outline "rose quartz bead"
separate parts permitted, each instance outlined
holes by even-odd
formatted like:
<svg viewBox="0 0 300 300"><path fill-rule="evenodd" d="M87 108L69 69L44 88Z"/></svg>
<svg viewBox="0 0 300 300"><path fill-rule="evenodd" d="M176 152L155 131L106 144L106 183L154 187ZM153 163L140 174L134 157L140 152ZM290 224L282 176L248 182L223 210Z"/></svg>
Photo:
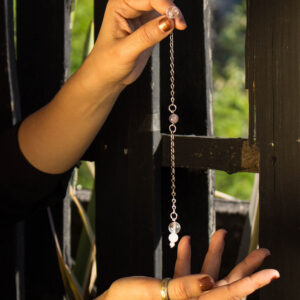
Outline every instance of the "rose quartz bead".
<svg viewBox="0 0 300 300"><path fill-rule="evenodd" d="M170 123L175 124L179 121L179 116L176 114L174 113L170 115L169 118Z"/></svg>

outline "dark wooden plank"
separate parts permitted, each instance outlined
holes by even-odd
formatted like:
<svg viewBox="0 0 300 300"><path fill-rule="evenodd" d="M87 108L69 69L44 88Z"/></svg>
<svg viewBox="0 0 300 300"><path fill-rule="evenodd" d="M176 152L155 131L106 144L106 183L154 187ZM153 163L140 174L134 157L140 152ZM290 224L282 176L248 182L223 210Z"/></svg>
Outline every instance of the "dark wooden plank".
<svg viewBox="0 0 300 300"><path fill-rule="evenodd" d="M1 0L0 3L0 88L1 92L0 103L0 131L10 128L14 124L20 119L20 111L18 87L16 72L15 52L14 41L13 2L8 0ZM3 293L2 297L9 299L15 299L19 294L19 299L23 299L23 284L24 282L22 264L24 258L23 231L23 226L19 224L15 226L5 226L0 229L0 255L3 263L1 269L4 275L1 279L1 289ZM7 201L7 199L1 199L1 201Z"/></svg>
<svg viewBox="0 0 300 300"><path fill-rule="evenodd" d="M50 101L57 92L68 76L70 44L70 18L71 0L59 0L43 1L32 0L28 1L17 1L17 6L18 72L23 115L25 117ZM46 211L40 211L25 223L25 251L26 255L25 268L25 278L26 298L33 299L63 299L64 290L62 284L53 240ZM64 224L63 211L63 202L53 205L52 210L58 234L62 241L63 227L68 225Z"/></svg>
<svg viewBox="0 0 300 300"><path fill-rule="evenodd" d="M96 186L97 208L96 212L97 258L99 275L97 285L100 293L107 289L112 282L121 277L135 275L141 275L161 277L162 270L160 211L160 195L159 191L160 179L160 160L158 147L160 140L159 73L159 47L155 47L152 59L147 65L141 77L131 86L126 89L120 96L97 139L96 180ZM106 1L95 1L95 18L98 32L106 5Z"/></svg>
<svg viewBox="0 0 300 300"><path fill-rule="evenodd" d="M0 83L1 97L0 120L0 129L1 131L10 127L18 120L20 120L21 114L20 115L19 94L16 72L15 52L14 41L13 2L8 0L0 0L0 11L1 15L0 24L0 38L1 42L0 47Z"/></svg>
<svg viewBox="0 0 300 300"><path fill-rule="evenodd" d="M159 260L160 224L160 199L157 189L159 168L155 168L157 158L153 154L153 146L155 149L154 135L160 134L151 130L152 116L155 112L155 108L152 104L151 75L151 64L149 63L144 73L136 83L122 93L100 134L99 141L99 156L96 161L96 181L97 213L96 217L98 270L101 275L98 280L99 293L103 291L116 279L123 276L140 275L153 276L159 273L161 268Z"/></svg>
<svg viewBox="0 0 300 300"><path fill-rule="evenodd" d="M247 139L235 139L217 138L198 136L192 136L176 135L175 139L176 143L176 166L182 168L207 169L223 170L230 174L238 172L259 172L259 152L255 144L251 147ZM169 151L170 139L169 135L162 135L162 166L170 166L170 156Z"/></svg>
<svg viewBox="0 0 300 300"><path fill-rule="evenodd" d="M252 39L248 42L250 59L249 70L252 74L251 79L252 92L256 100L257 142L261 153L260 210L260 246L271 249L272 255L269 259L269 266L278 268L281 273L281 279L261 291L260 300L279 299L294 299L300 294L299 275L300 263L299 256L300 250L299 235L300 187L299 183L300 173L300 149L299 144L300 128L299 123L300 105L299 101L300 89L299 83L300 79L300 71L299 67L300 61L300 42L299 38L300 26L300 2L295 0L270 2L266 0L249 1L251 13L251 24L248 29L251 33Z"/></svg>
<svg viewBox="0 0 300 300"><path fill-rule="evenodd" d="M175 90L177 110L180 119L177 128L177 133L183 135L207 135L213 133L211 121L211 99L212 91L211 87L210 34L210 8L209 1L195 1L189 2L181 0L176 2L184 14L189 27L184 33L176 31L174 35L175 53ZM198 272L203 258L200 254L204 255L208 244L209 234L214 228L214 213L212 203L213 190L212 185L212 172L192 169L176 169L177 205L179 216L178 222L182 224L182 231L180 235L189 234L192 238L192 252L198 254L193 256L192 265L192 272ZM163 246L164 276L172 276L175 259L176 249L169 249L168 234L169 215L171 211L170 182L170 168L163 168L162 177L163 232ZM161 116L162 132L167 134L169 124L168 120L169 90L169 41L164 41L161 45L161 102L162 112ZM175 141L176 156L180 155Z"/></svg>

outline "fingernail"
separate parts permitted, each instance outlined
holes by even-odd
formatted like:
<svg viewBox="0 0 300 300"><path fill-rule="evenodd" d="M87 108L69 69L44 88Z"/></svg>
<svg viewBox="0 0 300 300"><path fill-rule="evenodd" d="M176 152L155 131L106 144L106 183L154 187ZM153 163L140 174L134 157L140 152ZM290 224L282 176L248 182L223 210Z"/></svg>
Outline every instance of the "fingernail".
<svg viewBox="0 0 300 300"><path fill-rule="evenodd" d="M181 13L179 17L180 22L182 22L187 28L187 24L184 17L182 13Z"/></svg>
<svg viewBox="0 0 300 300"><path fill-rule="evenodd" d="M280 276L276 276L276 275L272 277L270 281L271 282L272 282L280 278Z"/></svg>
<svg viewBox="0 0 300 300"><path fill-rule="evenodd" d="M169 32L172 28L173 30L174 24L174 22L166 17L162 18L159 22L159 27L162 31L166 33L167 32Z"/></svg>
<svg viewBox="0 0 300 300"><path fill-rule="evenodd" d="M271 282L280 278L280 274L277 270L276 273L271 279L270 282Z"/></svg>
<svg viewBox="0 0 300 300"><path fill-rule="evenodd" d="M265 249L266 253L266 257L270 256L271 254L270 250L269 249Z"/></svg>
<svg viewBox="0 0 300 300"><path fill-rule="evenodd" d="M211 289L212 287L213 289L214 283L210 277L209 276L205 276L207 277L204 277L200 279L199 280L200 286L202 291L206 291Z"/></svg>

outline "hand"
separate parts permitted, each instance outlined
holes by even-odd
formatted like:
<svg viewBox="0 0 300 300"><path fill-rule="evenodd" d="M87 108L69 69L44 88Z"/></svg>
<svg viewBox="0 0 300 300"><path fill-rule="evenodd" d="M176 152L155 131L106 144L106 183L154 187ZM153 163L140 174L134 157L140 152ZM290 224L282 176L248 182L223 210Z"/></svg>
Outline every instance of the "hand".
<svg viewBox="0 0 300 300"><path fill-rule="evenodd" d="M222 230L218 230L212 237L209 248L204 261L200 274L190 275L191 263L191 251L189 242L190 238L186 236L182 238L178 246L178 251L177 260L175 266L174 279L169 282L168 288L168 292L170 300L217 300L240 299L252 293L256 290L268 284L273 280L279 278L279 273L275 270L265 270L252 274L252 272L260 266L264 259L271 253L266 249L259 249L254 251L246 257L244 261L237 265L224 279L217 281L224 247L224 239L227 231ZM118 300L116 299L129 300L160 300L160 280L144 277L130 277L115 281L109 289L96 300Z"/></svg>
<svg viewBox="0 0 300 300"><path fill-rule="evenodd" d="M46 173L57 174L65 172L74 166L82 156L93 140L103 125L121 91L129 84L136 80L146 64L154 45L169 35L174 28L181 30L186 28L182 14L172 21L159 14L164 15L167 8L173 5L172 0L109 0L100 32L93 50L80 68L67 82L50 103L24 120L19 128L18 139L21 150L27 160L36 168Z"/></svg>
<svg viewBox="0 0 300 300"><path fill-rule="evenodd" d="M99 70L100 79L105 73L105 80L110 80L110 82L125 85L129 84L136 80L143 70L152 51L153 46L162 40L170 34L174 28L184 30L186 26L182 13L174 21L170 20L163 16L169 6L175 6L172 0L109 0L107 6L103 22L94 49L90 55L95 65Z"/></svg>

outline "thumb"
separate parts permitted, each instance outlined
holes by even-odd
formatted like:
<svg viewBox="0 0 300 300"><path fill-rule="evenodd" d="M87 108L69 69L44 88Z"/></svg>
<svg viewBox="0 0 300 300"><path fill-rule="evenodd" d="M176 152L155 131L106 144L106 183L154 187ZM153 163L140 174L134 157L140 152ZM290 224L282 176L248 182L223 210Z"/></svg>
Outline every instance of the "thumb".
<svg viewBox="0 0 300 300"><path fill-rule="evenodd" d="M168 294L170 299L177 300L197 298L204 292L213 288L214 284L214 280L209 275L203 274L198 274L196 275L191 275L174 279L169 282L168 287Z"/></svg>
<svg viewBox="0 0 300 300"><path fill-rule="evenodd" d="M157 44L169 35L173 30L175 25L174 20L170 19L165 16L161 16L148 22L139 28L134 32L124 39L124 51L126 51L126 55L130 60L134 60L138 58L141 53Z"/></svg>

